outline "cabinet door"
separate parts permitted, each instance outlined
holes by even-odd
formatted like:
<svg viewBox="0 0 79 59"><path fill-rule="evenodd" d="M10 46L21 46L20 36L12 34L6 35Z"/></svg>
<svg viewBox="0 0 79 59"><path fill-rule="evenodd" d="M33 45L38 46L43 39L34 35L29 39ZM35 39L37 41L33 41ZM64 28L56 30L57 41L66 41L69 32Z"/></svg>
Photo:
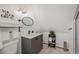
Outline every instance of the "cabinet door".
<svg viewBox="0 0 79 59"><path fill-rule="evenodd" d="M38 51L40 51L42 49L43 45L43 37L42 36L44 35L39 35L41 36L38 36L37 40L38 38Z"/></svg>
<svg viewBox="0 0 79 59"><path fill-rule="evenodd" d="M37 44L38 39L37 41L36 37L31 40L31 45L32 53L37 53L38 45L37 46L38 42Z"/></svg>
<svg viewBox="0 0 79 59"><path fill-rule="evenodd" d="M42 50L42 36L40 36L42 35L38 36L32 39L31 42L32 51L33 53L37 53L40 52L41 48Z"/></svg>
<svg viewBox="0 0 79 59"><path fill-rule="evenodd" d="M31 43L29 39L27 38L22 37L22 54L25 54L32 53L31 50Z"/></svg>

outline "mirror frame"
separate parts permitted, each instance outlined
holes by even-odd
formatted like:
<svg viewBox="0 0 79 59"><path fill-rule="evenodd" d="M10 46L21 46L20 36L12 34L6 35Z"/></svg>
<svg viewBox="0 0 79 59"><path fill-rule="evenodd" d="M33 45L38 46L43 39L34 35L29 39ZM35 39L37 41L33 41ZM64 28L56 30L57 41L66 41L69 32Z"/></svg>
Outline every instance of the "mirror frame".
<svg viewBox="0 0 79 59"><path fill-rule="evenodd" d="M32 26L34 24L34 20L30 17L23 17L22 19L22 23L26 26ZM30 25L26 24L25 24L23 20L25 19L23 18L27 18L31 20L32 22Z"/></svg>

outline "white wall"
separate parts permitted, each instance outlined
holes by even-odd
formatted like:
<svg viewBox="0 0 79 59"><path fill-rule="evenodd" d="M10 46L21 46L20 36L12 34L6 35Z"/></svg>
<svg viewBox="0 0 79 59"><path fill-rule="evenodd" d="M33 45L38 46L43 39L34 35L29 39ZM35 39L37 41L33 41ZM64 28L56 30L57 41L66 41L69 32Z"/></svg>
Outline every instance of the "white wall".
<svg viewBox="0 0 79 59"><path fill-rule="evenodd" d="M61 4L59 5L55 5L51 4L53 5L49 4L51 5L33 5L36 15L38 15L38 18L40 25L41 28L40 28L39 32L43 32L45 34L44 37L44 42L48 43L47 42L47 40L48 36L47 38L48 31L53 30L56 32L56 36L57 46L62 47L63 47L63 42L66 41L67 41L69 50L70 50L70 53L73 53L73 49L74 51L73 46L74 46L73 43L74 39L73 41L73 27L74 21L73 23L75 13L76 11L77 5L71 5L73 4L65 5L66 4L62 5ZM71 31L67 29L72 28L72 30Z"/></svg>
<svg viewBox="0 0 79 59"><path fill-rule="evenodd" d="M47 30L45 31L54 30L58 32L68 32L68 28L70 28L69 25L70 27L73 20L76 9L77 5L60 5L62 4L58 5L52 5L54 4L50 5L34 5L34 8L36 12L36 14L38 17L40 24L43 30L44 28L44 31Z"/></svg>

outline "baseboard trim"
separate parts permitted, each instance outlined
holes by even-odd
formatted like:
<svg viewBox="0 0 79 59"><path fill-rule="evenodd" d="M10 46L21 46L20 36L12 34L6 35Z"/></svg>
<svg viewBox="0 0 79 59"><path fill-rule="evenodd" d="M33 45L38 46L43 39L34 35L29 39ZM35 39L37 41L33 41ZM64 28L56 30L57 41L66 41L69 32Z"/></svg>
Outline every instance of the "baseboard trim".
<svg viewBox="0 0 79 59"><path fill-rule="evenodd" d="M60 48L64 50L65 51L69 51L69 49L65 49L62 47L57 46L55 47Z"/></svg>
<svg viewBox="0 0 79 59"><path fill-rule="evenodd" d="M66 50L62 47L57 46L55 47L60 48L64 50L65 51L69 51L69 49L66 49ZM47 45L49 44L47 43L42 43Z"/></svg>

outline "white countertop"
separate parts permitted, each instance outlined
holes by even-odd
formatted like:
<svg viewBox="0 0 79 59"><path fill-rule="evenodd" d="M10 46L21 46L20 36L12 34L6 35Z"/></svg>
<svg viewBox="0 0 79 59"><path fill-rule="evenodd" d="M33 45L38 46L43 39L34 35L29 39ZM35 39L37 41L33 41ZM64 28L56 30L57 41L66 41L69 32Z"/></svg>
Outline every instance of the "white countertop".
<svg viewBox="0 0 79 59"><path fill-rule="evenodd" d="M32 33L30 34L23 35L21 36L27 38L31 39L42 34L43 33Z"/></svg>

